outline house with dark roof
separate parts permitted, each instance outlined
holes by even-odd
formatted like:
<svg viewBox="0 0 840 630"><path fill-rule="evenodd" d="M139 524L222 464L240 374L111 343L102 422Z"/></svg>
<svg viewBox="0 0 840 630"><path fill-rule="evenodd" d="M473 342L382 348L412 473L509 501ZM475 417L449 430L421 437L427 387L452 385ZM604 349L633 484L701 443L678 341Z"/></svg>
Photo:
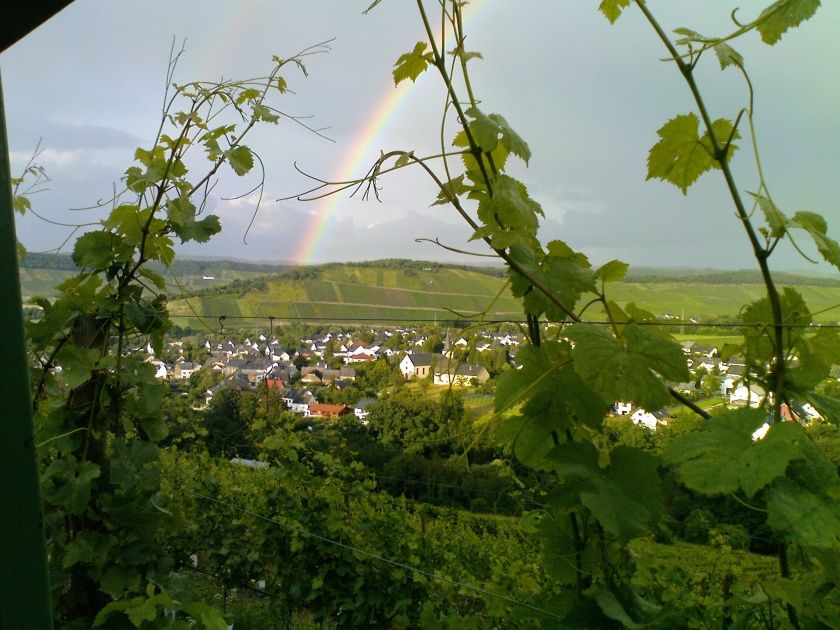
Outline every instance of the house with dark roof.
<svg viewBox="0 0 840 630"><path fill-rule="evenodd" d="M191 362L185 361L177 362L171 373L173 379L183 380L188 379L195 371L199 370L201 366Z"/></svg>
<svg viewBox="0 0 840 630"><path fill-rule="evenodd" d="M454 362L445 361L436 363L433 369L433 380L434 384L443 385L457 384L463 386L471 386L473 382L484 383L490 378L489 372L482 365L460 363L456 365Z"/></svg>
<svg viewBox="0 0 840 630"><path fill-rule="evenodd" d="M236 373L228 376L214 387L206 391L205 396L205 404L209 405L216 393L221 390L226 389L240 392L251 391L251 386L246 376L240 373Z"/></svg>
<svg viewBox="0 0 840 630"><path fill-rule="evenodd" d="M310 404L317 403L317 399L311 391L307 390L287 390L284 395L283 399L290 411L297 413L307 415Z"/></svg>
<svg viewBox="0 0 840 630"><path fill-rule="evenodd" d="M447 359L443 355L431 353L409 353L404 356L399 365L401 371L405 378L409 379L416 378L424 378L429 376L432 372L433 364L440 363L446 363Z"/></svg>
<svg viewBox="0 0 840 630"><path fill-rule="evenodd" d="M667 411L663 410L658 410L653 412L649 412L642 408L637 408L630 417L632 422L637 425L641 425L654 432L659 425L666 425L671 418Z"/></svg>
<svg viewBox="0 0 840 630"><path fill-rule="evenodd" d="M240 372L246 376L252 387L254 387L265 378L266 373L272 369L273 364L269 359L259 356L231 359L228 363L228 373L233 373Z"/></svg>

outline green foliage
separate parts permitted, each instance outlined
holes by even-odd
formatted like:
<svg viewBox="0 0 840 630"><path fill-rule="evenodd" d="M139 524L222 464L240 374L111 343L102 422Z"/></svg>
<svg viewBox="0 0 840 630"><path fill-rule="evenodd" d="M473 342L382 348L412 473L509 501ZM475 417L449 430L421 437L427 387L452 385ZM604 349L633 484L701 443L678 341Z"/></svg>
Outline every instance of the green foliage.
<svg viewBox="0 0 840 630"><path fill-rule="evenodd" d="M802 22L811 18L815 13L820 4L820 0L777 0L759 15L756 27L765 43L773 45L778 42L789 29L797 27Z"/></svg>
<svg viewBox="0 0 840 630"><path fill-rule="evenodd" d="M30 323L29 336L34 357L33 396L38 439L47 447L40 450L47 536L55 598L55 622L63 627L117 626L162 624L166 611L179 611L210 628L226 627L221 615L201 603L188 601L190 588L180 589L174 576L174 560L162 541L162 534L172 523L166 497L161 493L157 443L167 438L170 432L163 411L174 408L169 386L156 380L153 367L132 347L148 345L162 357L164 333L170 328L164 279L147 264L172 265L174 254L172 234L184 241L205 242L221 228L214 214L198 220L194 200L204 183L224 166L243 176L254 166L252 153L242 142L256 122L272 120L265 112L269 90L276 89L281 63L264 79L176 85L167 99L159 134L152 147L135 150L136 164L125 171L124 190L117 194L100 230L86 233L77 240L71 258L78 272L61 284L55 301L41 301L44 317ZM185 157L196 144L204 147L208 161L205 175L189 180ZM211 421L208 441L219 451L227 446ZM230 116L240 121L211 128L205 122ZM180 425L178 441L188 432Z"/></svg>
<svg viewBox="0 0 840 630"><path fill-rule="evenodd" d="M535 552L524 543L515 524L429 508L412 510L404 500L395 500L376 492L371 482L349 483L358 472L358 464L346 467L322 454L316 454L320 474L299 446L276 452L270 469L253 469L195 454L167 453L164 457L164 478L171 491L172 510L179 526L171 528L168 540L184 557L197 551L199 570L223 576L230 590L242 589L253 580L264 580L277 608L287 611L308 608L316 621L342 627L417 627L424 603L438 614L476 620L473 627L488 628L513 614L521 615L525 625L534 626L534 612L517 610L508 603L451 584L451 580L510 595L521 602L535 602L553 587L539 568ZM288 441L289 435L277 434L281 441Z"/></svg>
<svg viewBox="0 0 840 630"><path fill-rule="evenodd" d="M623 10L630 5L631 0L602 0L599 6L599 9L611 23L615 23L620 16Z"/></svg>
<svg viewBox="0 0 840 630"><path fill-rule="evenodd" d="M527 627L749 627L785 613L792 628L836 625L840 578L840 479L836 464L806 430L783 420L783 404L808 399L837 422L840 403L823 384L840 349L835 331L805 332L813 318L801 291L778 288L768 262L779 241L804 230L824 259L840 269L840 246L827 235L827 221L812 211L786 216L770 196L760 168L752 199L760 214L749 211L730 167L742 124L757 147L752 88L744 57L729 44L752 29L769 44L816 13L818 0L779 0L734 33L711 39L684 27L673 42L642 0L635 2L686 83L696 109L665 122L648 156L647 178L670 182L684 193L704 172L720 170L759 269L762 287L739 311L745 338L726 350L745 357L748 381L765 387L760 407L709 415L691 404L703 421L677 421L652 437L604 418L609 404L622 399L652 410L687 402L667 384L691 378L681 348L636 301L617 299L628 265L613 260L595 270L586 256L559 240L542 246L537 237L542 208L506 169L511 154L528 163L529 147L501 115L481 112L468 72L461 2L451 0L440 7L456 42L449 53L436 40L423 2L417 3L430 39L399 58L392 73L396 85L433 67L444 79L447 111L462 127L431 159L404 150L385 154L361 183L373 185L394 159L398 168L421 164L440 186L434 203L449 202L507 266L512 298L496 298L492 282L476 281L461 306L483 315L482 297L504 300L526 318L529 343L518 350L515 368L500 371L493 413L482 419L500 450L529 481L529 498L540 503L515 526L508 521L432 510L381 494L361 464L335 454L350 444L382 479L404 475L392 492L424 497L432 480L456 476L439 458L462 448L458 437L469 433L462 399L451 391L434 401L415 389L399 389L370 407L370 435L346 422L292 431L289 417L258 405L255 397L219 393L200 423L189 412L170 437L163 410L181 409L142 362L125 352L129 340L141 339L160 353L168 321L164 281L148 264L173 265L173 239L207 241L221 226L213 215L198 219L193 195L224 164L242 177L254 167L254 156L242 139L256 122L277 123L280 115L264 101L269 90L286 91L277 69L262 82L176 85L186 107L166 109L162 133L149 148L140 148L101 231L80 237L72 255L80 273L61 284L60 295L31 326L31 343L42 370L34 378L39 435L43 439L44 497L60 624L161 624L164 608L214 627L223 619L178 587L175 566L197 552L200 564L235 588L266 578L288 613L305 606L317 620L343 627L496 627L509 624ZM693 73L710 48L722 69L735 65L748 83L750 100L732 119L712 117ZM396 263L378 294L420 312L434 312L430 287L445 293L456 276ZM317 296L350 296L367 305L359 280L374 275L382 286L385 269L335 267L288 272L289 280L318 277ZM674 567L664 547L645 553L646 536L669 537L673 533L714 546L724 570ZM743 578L732 549L756 542L758 530L779 555L780 575ZM260 280L201 296L205 307L230 316L253 311L238 301L252 286L269 295L271 285ZM199 145L209 161L205 178L188 179L186 153ZM161 452L154 442L204 443L210 453ZM382 387L394 373L381 365L362 371L367 388ZM598 10L615 23L631 0L603 0ZM323 305L300 292L289 312L318 314ZM214 456L259 456L269 468L238 467ZM589 308L602 312L606 326L582 323ZM220 123L215 107L232 108L235 122ZM490 501L460 496L474 510L487 510ZM752 435L767 420L771 427L760 441ZM360 312L382 314L374 305Z"/></svg>
<svg viewBox="0 0 840 630"><path fill-rule="evenodd" d="M658 624L667 627L684 618L676 610L647 603L633 587L634 566L627 543L658 528L662 499L657 451L664 443L663 460L689 489L710 496L736 494L767 503L767 524L787 543L799 543L823 569L824 584L836 560L838 523L830 501L838 472L795 423L782 423L782 404L801 396L834 415L840 404L813 390L828 376L837 343L834 334L805 335L812 316L799 292L778 288L766 260L792 229L805 230L828 263L840 263L838 244L827 236L827 224L818 214L805 212L788 219L771 200L760 168L755 202L767 224L756 228L729 166L745 123L756 148L752 87L743 56L732 47L732 40L754 29L769 44L814 14L817 0L778 1L730 35L712 39L687 28L677 29L678 40L672 41L642 0L635 3L668 51L668 57L685 80L697 110L674 117L658 130L658 140L648 155L647 178L668 181L684 192L707 171L721 171L760 270L764 294L740 310L745 340L726 351L745 356L748 382L761 384L767 393L760 408L725 412L706 420L698 431L672 432L665 441L637 440L638 447L619 442L629 432L605 433L603 420L608 403L629 400L650 411L685 400L667 385L691 378L681 346L656 326L654 315L630 303L620 307L607 284L624 278L628 266L615 260L594 271L586 257L562 242L549 243L544 250L536 237L541 210L523 184L505 171L510 153L528 161L527 146L501 117L487 116L479 108L465 63L458 64L464 39L460 2L445 3L442 19L450 22L457 45L450 64L437 43L422 1L418 4L432 47L422 43L398 61L401 78L413 78L433 64L447 88L447 108L452 108L461 126L451 144L460 149L463 173L446 164L445 177L434 175L440 189L435 203L449 202L466 218L465 202L478 202L472 240L483 240L509 266L512 294L522 302L531 345L519 349L515 368L499 377L492 425L495 438L527 466L552 476L537 532L549 573L572 588L565 625L595 626L616 623L633 628ZM693 73L703 53L712 48L722 70L735 65L747 80L750 103L732 119L712 117ZM768 586L762 600L740 591L750 608L740 614L739 623L747 623L763 605L773 615L774 598L785 606L790 625L800 627L799 617L807 608L802 592ZM725 545L728 538L744 544L743 531L726 521L720 529L702 508L694 508L687 535ZM734 622L733 575L726 576L721 590L724 627ZM604 0L598 9L614 24L631 0ZM609 326L579 323L587 307L601 308ZM555 338L547 340L541 317L558 326ZM769 418L772 425L762 440L754 440L753 433ZM781 581L791 578L789 563L781 556ZM701 610L693 620L698 626L711 619ZM805 515L794 511L794 497L800 497ZM432 159L414 158L430 172ZM818 476L829 480L824 488L812 483ZM822 602L834 586L827 587L818 597ZM445 156L448 146L442 138L440 150Z"/></svg>
<svg viewBox="0 0 840 630"><path fill-rule="evenodd" d="M427 46L427 42L418 42L412 51L404 54L400 56L396 63L393 72L394 81L396 86L405 79L410 79L413 83L419 75L426 70L428 64L432 61L432 57L431 53L425 53Z"/></svg>
<svg viewBox="0 0 840 630"><path fill-rule="evenodd" d="M766 410L746 408L720 414L707 421L702 431L677 438L666 447L662 457L668 463L675 464L682 480L689 487L706 494L720 494L733 492L740 489L750 498L775 479L784 475L788 464L802 455L800 444L804 432L794 423L783 423L772 426L762 441L754 441L752 435L766 419Z"/></svg>
<svg viewBox="0 0 840 630"><path fill-rule="evenodd" d="M711 131L704 134L701 139L698 131L700 122L696 114L692 113L673 118L658 130L659 140L649 152L647 179L657 178L675 184L685 195L690 186L705 172L714 168L719 168L717 160L729 160L736 147L731 141L740 137L730 121L720 119L714 122ZM724 150L720 157L715 154L716 146Z"/></svg>
<svg viewBox="0 0 840 630"><path fill-rule="evenodd" d="M575 367L585 382L592 383L609 400L633 400L646 409L658 409L669 402L669 393L657 375L676 381L684 381L689 379L688 369L680 345L654 329L641 327L631 323L624 327L623 338L617 339L603 329L592 325L576 326L569 333L574 344Z"/></svg>
<svg viewBox="0 0 840 630"><path fill-rule="evenodd" d="M460 430L463 413L463 402L456 392L448 392L438 401L432 400L422 392L412 389L402 389L378 400L368 408L370 413L367 419L371 428L379 437L384 444L395 445L409 453L428 453L445 451L450 448L450 436Z"/></svg>

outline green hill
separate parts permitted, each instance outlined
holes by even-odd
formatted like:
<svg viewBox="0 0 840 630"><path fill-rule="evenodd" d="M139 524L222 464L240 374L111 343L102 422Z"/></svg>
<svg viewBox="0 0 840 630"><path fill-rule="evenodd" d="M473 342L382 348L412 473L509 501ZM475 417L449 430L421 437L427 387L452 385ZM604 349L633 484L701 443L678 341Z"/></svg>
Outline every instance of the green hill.
<svg viewBox="0 0 840 630"><path fill-rule="evenodd" d="M485 312L484 320L521 319L522 309L506 288L503 271L497 268L476 268L409 261L379 261L370 263L333 264L295 269L280 274L236 282L224 287L201 291L189 299L172 301L171 308L174 315L201 314L213 320L220 316L294 320L316 319L333 321L372 320L408 321L465 319ZM747 272L710 272L711 278L696 270L685 274L687 281L679 281L680 271L656 271L660 281L654 281L649 273L639 282L616 283L607 287L608 296L620 304L631 302L656 314L699 318L702 322L714 319L734 320L741 306L763 296L763 284ZM800 291L820 322L840 322L840 283L819 278L813 284L808 277L788 275L783 280L789 280ZM600 319L601 311L592 310L585 315L590 319Z"/></svg>
<svg viewBox="0 0 840 630"><path fill-rule="evenodd" d="M202 291L190 298L172 301L171 308L173 315L193 315L192 310L213 320L219 316L267 318L274 315L278 320L323 319L336 321L369 320L410 321L467 319L488 309L488 319L520 319L521 311L516 301L507 294L496 300L505 283L500 270L485 270L426 263L384 261L380 264L333 264L311 268L303 268L268 277L233 283L220 289Z"/></svg>
<svg viewBox="0 0 840 630"><path fill-rule="evenodd" d="M340 322L359 320L418 321L458 320L471 318L497 320L521 319L522 310L504 286L506 275L502 267L476 267L416 261L388 260L360 263L334 263L311 267L294 267L219 260L178 260L171 272L164 273L169 285L172 312L184 325L197 315L215 320L220 316L288 320L324 320ZM628 281L607 286L608 297L621 304L631 302L656 314L708 320L735 319L741 306L764 295L759 273L751 271L648 269L640 268L628 274ZM782 273L777 276L779 283L800 290L818 322L840 322L840 281L830 277L815 277ZM29 256L20 268L23 297L55 295L54 287L73 272L74 266L69 256ZM601 319L601 312L593 309L586 314L587 319Z"/></svg>

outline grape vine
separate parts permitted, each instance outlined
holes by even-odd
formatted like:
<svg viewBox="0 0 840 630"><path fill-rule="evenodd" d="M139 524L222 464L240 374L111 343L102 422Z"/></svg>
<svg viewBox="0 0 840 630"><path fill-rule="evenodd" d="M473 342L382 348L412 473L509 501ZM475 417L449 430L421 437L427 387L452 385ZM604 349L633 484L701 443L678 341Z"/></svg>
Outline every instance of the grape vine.
<svg viewBox="0 0 840 630"><path fill-rule="evenodd" d="M674 611L644 600L631 587L636 567L627 543L656 530L661 510L659 466L671 465L688 488L707 495L731 494L766 502L769 523L778 537L779 577L764 590L772 594L733 618L723 614L723 626L762 618L767 600L783 601L792 627L832 622L826 606L835 596L840 511L833 500L840 483L835 467L799 425L782 421L782 409L794 399L811 401L831 422L840 420L838 401L815 392L840 349L835 331L806 332L811 316L801 296L792 287L778 288L768 262L778 243L787 238L801 252L794 235L803 231L826 261L840 270L840 246L827 235L826 221L813 211L787 215L775 205L762 172L753 113L754 93L744 58L732 47L734 41L755 31L770 46L817 11L817 0L778 0L746 24L733 17L736 30L721 37L705 37L687 28L676 29L678 39L671 41L644 0L603 0L598 8L611 23L634 4L660 39L693 98L696 111L675 116L657 131L658 139L648 154L648 177L676 185L684 194L706 171L719 170L764 281L767 296L743 307L744 341L726 351L746 358L746 380L765 388L759 407L734 410L711 417L670 390L666 382L686 380L689 372L678 344L660 329L645 326L655 316L631 304L621 307L608 297L608 284L623 278L628 265L614 260L594 269L585 255L558 240L542 245L535 236L542 211L523 183L504 172L509 157L530 160L529 147L501 115L483 112L470 80L469 63L481 55L466 50L461 1L440 2L440 29L436 32L423 0L416 2L427 38L396 60L393 76L397 84L433 68L444 82L443 130L451 113L460 128L448 146L442 133L439 151L424 158L405 150L386 152L360 183L377 192L378 178L393 170L417 164L440 189L436 203L450 203L473 229L472 240L483 240L509 266L512 292L523 301L531 344L517 355L518 368L501 376L495 399L495 432L525 465L553 473L558 485L546 498L537 533L547 570L575 593L563 600L568 621L603 628L614 622L629 627L658 626ZM610 448L601 437L606 406L617 400L629 400L646 409L660 409L674 397L707 419L699 431L673 440L661 458L625 444ZM712 118L694 70L713 51L722 69L733 68L742 74L749 93L748 103L732 119ZM746 200L729 166L742 135L750 138L759 181ZM583 312L596 304L604 309L609 326L580 323ZM762 440L753 440L753 434L766 420L771 426ZM556 323L558 332L547 340L542 322ZM803 559L794 577L789 549ZM759 210L765 222L758 225L753 210ZM460 156L460 169L450 160Z"/></svg>
<svg viewBox="0 0 840 630"><path fill-rule="evenodd" d="M837 627L840 574L840 475L818 441L797 423L783 422L783 410L794 400L809 400L830 422L840 422L840 400L817 391L840 352L840 336L834 329L808 330L812 317L799 292L777 284L769 260L780 242L806 236L828 263L840 269L840 246L828 236L825 218L807 210L788 215L774 201L761 167L754 116L754 87L736 41L756 34L770 46L817 12L819 0L777 0L748 23L733 19L734 31L715 38L682 27L669 37L644 0L602 0L598 9L614 24L635 4L662 44L693 100L693 110L664 122L647 157L647 177L672 184L685 193L705 173L718 171L764 282L765 296L741 309L743 340L724 350L746 362L746 380L767 392L757 405L710 415L668 385L690 379L683 350L649 311L611 299L610 284L624 279L629 265L615 259L597 267L562 240L541 243L536 234L543 211L523 183L505 171L509 160L531 160L528 145L501 114L491 113L477 96L468 69L482 55L467 49L461 0L438 0L440 28L423 0L416 1L426 38L397 59L392 76L397 84L433 70L444 85L439 146L426 155L403 149L383 153L365 176L354 182L323 183L304 195L321 195L358 186L377 196L381 178L397 169L420 168L438 187L434 203L452 207L508 269L509 286L525 312L528 343L499 379L487 433L545 482L538 507L515 527L508 521L478 525L455 516L428 519L427 511L375 492L360 463L342 464L325 452L310 453L299 436L262 418L251 426L260 456L277 464L266 470L238 469L205 453L158 449L169 430L163 414L169 389L155 380L151 365L132 349L147 345L159 353L169 326L165 280L146 263L173 264L173 240L205 242L221 228L217 217L202 212L213 179L223 166L244 177L259 161L244 142L256 124L277 124L282 116L269 99L287 90L280 70L324 49L309 48L257 79L176 85L166 95L160 127L151 148L139 148L101 229L79 237L72 256L82 271L62 284L56 301L39 301L45 316L29 326L36 366L33 391L56 619L62 627L166 625L169 614L214 628L225 628L225 618L184 584L184 568L195 563L229 583L245 585L264 578L281 596L284 615L300 607L341 626L446 627L673 627L678 626L779 627L773 611L784 609L790 628ZM662 530L664 470L702 497L727 497L766 516L778 562L778 574L762 577L757 592L747 596L734 568L716 576L717 607L658 592L643 545ZM699 428L674 436L660 451L610 439L605 410L615 401L631 401L649 411L676 404L697 415ZM713 54L723 71L738 71L747 85L747 103L728 117L714 118L694 71ZM758 178L746 195L730 167L746 139ZM188 177L187 156L197 146L209 161L200 175ZM585 323L588 309L602 309L607 325ZM762 440L753 437L765 421L769 426Z"/></svg>
<svg viewBox="0 0 840 630"><path fill-rule="evenodd" d="M56 620L63 628L114 625L127 618L134 626L162 618L165 610L182 612L212 628L226 627L221 616L205 603L190 600L173 573L174 563L160 540L170 518L165 495L161 492L157 443L169 432L163 414L163 402L170 389L155 378L153 367L137 349L148 346L160 355L166 330L171 326L166 307L167 281L146 264L153 261L169 268L174 258L173 240L205 242L221 229L219 218L203 210L214 177L225 166L241 177L253 169L256 160L245 141L256 124L277 124L283 115L273 104L273 95L286 92L286 81L280 72L290 64L305 72L304 59L325 49L317 45L289 59L274 58L269 74L245 80L172 84L179 53L171 57L160 125L151 148L137 148L134 165L125 170L124 189L110 200L111 210L99 229L78 237L72 255L81 271L61 284L57 300L38 300L44 316L29 325L29 337L37 364L33 377L33 406L43 469L41 476ZM208 163L203 172L190 177L186 156L202 149ZM25 198L17 199L18 210L29 208Z"/></svg>

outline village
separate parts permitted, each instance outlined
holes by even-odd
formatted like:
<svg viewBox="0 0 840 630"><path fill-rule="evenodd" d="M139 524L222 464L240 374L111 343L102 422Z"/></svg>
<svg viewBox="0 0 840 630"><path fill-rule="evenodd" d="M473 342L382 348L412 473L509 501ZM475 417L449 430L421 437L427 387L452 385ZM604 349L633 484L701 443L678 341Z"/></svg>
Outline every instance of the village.
<svg viewBox="0 0 840 630"><path fill-rule="evenodd" d="M376 402L376 394L352 396L345 402L324 401L324 393L340 391L355 383L359 366L378 363L405 381L425 381L431 385L465 388L493 388L495 378L505 369L516 369L516 353L525 336L517 332L477 332L456 337L450 330L407 328L360 331L342 329L306 336L289 348L273 335L260 332L238 338L232 335L222 341L204 340L195 344L176 339L168 344L169 363L151 355L147 360L155 366L157 377L175 383L188 381L197 371L210 370L215 376L214 385L205 390L201 408L206 408L219 390L254 391L261 386L280 395L288 410L307 418L337 418L352 414L365 425L369 406ZM762 387L749 381L745 361L739 356L721 358L720 348L688 340L681 343L692 377L690 381L667 384L690 400L704 400L708 407L758 407L767 395ZM628 401L615 401L606 411L606 415L628 417L635 424L653 431L669 422L673 415L669 409L647 410ZM821 416L808 402L791 402L782 405L782 419L806 423Z"/></svg>

